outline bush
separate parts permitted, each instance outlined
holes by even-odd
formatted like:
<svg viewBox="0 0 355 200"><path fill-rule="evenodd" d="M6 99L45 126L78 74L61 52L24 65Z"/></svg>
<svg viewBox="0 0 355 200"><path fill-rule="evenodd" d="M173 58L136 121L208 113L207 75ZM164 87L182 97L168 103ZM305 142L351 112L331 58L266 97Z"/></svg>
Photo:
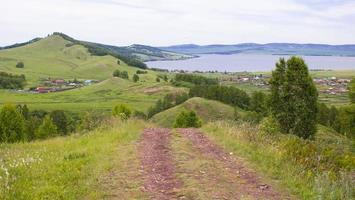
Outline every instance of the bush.
<svg viewBox="0 0 355 200"><path fill-rule="evenodd" d="M128 72L126 71L122 71L122 72L119 70L115 70L113 73L113 77L119 77L125 79L129 79Z"/></svg>
<svg viewBox="0 0 355 200"><path fill-rule="evenodd" d="M264 133L272 135L274 135L280 132L280 130L278 122L273 116L269 116L264 118L263 118L260 124L260 130Z"/></svg>
<svg viewBox="0 0 355 200"><path fill-rule="evenodd" d="M241 115L241 119L244 121L251 123L255 123L254 124L258 123L262 120L263 116L263 114L255 112L256 111L246 111L244 115Z"/></svg>
<svg viewBox="0 0 355 200"><path fill-rule="evenodd" d="M16 64L16 68L24 68L24 63L23 62L19 62Z"/></svg>
<svg viewBox="0 0 355 200"><path fill-rule="evenodd" d="M120 105L116 105L113 110L113 112L112 110L113 116L121 118L122 120L126 120L126 119L130 118L132 112L130 108L127 105L121 104Z"/></svg>
<svg viewBox="0 0 355 200"><path fill-rule="evenodd" d="M134 74L133 77L133 81L135 82L139 81L139 76L136 74Z"/></svg>
<svg viewBox="0 0 355 200"><path fill-rule="evenodd" d="M0 142L11 143L12 143L25 140L26 137L25 132L25 121L22 115L22 114L17 111L15 106L11 105L6 105L1 109L0 116Z"/></svg>
<svg viewBox="0 0 355 200"><path fill-rule="evenodd" d="M81 118L80 122L78 126L78 130L83 131L90 131L95 129L101 125L104 119L104 115L97 113L90 112L86 112Z"/></svg>
<svg viewBox="0 0 355 200"><path fill-rule="evenodd" d="M42 123L38 128L38 129L35 134L36 138L41 139L45 139L54 136L58 134L58 129L56 125L53 122L50 116L48 114L44 119Z"/></svg>
<svg viewBox="0 0 355 200"><path fill-rule="evenodd" d="M160 78L158 76L156 79L156 82L160 82Z"/></svg>
<svg viewBox="0 0 355 200"><path fill-rule="evenodd" d="M138 70L137 69L136 74L147 74L148 72L149 71L142 70Z"/></svg>
<svg viewBox="0 0 355 200"><path fill-rule="evenodd" d="M201 121L198 117L194 111L183 111L179 113L179 114L176 118L174 124L174 128L183 128L194 127L196 128L201 127L202 122Z"/></svg>
<svg viewBox="0 0 355 200"><path fill-rule="evenodd" d="M133 117L140 119L146 120L147 119L147 115L143 112L139 111L134 111L133 113Z"/></svg>

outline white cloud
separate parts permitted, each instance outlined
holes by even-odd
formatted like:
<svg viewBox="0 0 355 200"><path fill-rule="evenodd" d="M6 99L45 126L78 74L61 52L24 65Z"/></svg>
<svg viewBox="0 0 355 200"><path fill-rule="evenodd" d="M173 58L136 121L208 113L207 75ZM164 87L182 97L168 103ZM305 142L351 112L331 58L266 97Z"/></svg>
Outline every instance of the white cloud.
<svg viewBox="0 0 355 200"><path fill-rule="evenodd" d="M265 43L270 42L326 43L338 44L343 43L355 43L355 28L354 24L355 14L355 4L351 1L328 1L322 5L318 0L309 2L301 0L250 0L246 1L230 0L132 0L31 0L24 1L16 0L10 1L0 0L1 9L0 28L0 46L28 40L34 37L42 36L55 31L60 31L79 39L117 45L125 45L136 43L154 45L165 45L187 43L197 43L201 44L253 42Z"/></svg>

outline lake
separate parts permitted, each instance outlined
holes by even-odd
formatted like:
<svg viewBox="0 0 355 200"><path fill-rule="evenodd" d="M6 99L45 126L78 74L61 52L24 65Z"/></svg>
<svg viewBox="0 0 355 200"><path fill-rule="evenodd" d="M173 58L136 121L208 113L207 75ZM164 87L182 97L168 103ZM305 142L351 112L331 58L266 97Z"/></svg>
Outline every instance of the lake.
<svg viewBox="0 0 355 200"><path fill-rule="evenodd" d="M209 71L216 70L222 72L226 71L230 72L247 71L253 72L256 71L271 71L275 66L275 62L281 57L289 58L289 56L252 54L239 54L227 55L207 54L202 55L198 55L201 57L186 60L166 61L157 61L145 62L149 67L173 70L177 69L180 70L184 70L193 71L197 70L202 71ZM355 57L329 56L302 56L310 69L329 69L336 70L355 69Z"/></svg>

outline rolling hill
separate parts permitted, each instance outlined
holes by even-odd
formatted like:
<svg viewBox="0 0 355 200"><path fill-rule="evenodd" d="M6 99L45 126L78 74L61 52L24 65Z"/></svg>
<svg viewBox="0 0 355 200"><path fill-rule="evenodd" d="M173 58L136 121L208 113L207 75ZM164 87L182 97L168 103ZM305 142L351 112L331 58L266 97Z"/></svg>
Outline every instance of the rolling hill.
<svg viewBox="0 0 355 200"><path fill-rule="evenodd" d="M46 110L61 109L73 111L92 110L97 110L110 111L115 104L124 102L136 110L144 111L158 99L168 93L173 93L181 89L170 86L167 82L156 82L156 78L159 73L148 69L146 74L139 74L140 79L136 83L132 81L132 77L139 68L127 64L123 61L117 62L119 59L111 55L105 55L101 56L93 55L85 45L74 43L68 40L60 34L54 34L45 38L22 44L18 44L10 48L0 50L0 71L15 74L25 74L27 83L25 90L31 87L36 87L41 84L41 79L50 78L58 78L68 80L72 80L75 78L83 80L96 80L100 83L84 87L66 91L44 94L35 94L28 92L21 92L6 90L0 90L0 105L5 103L26 104L32 109L42 109ZM112 74L115 69L128 72L130 80L112 77ZM24 62L24 68L16 68L16 64L21 61Z"/></svg>
<svg viewBox="0 0 355 200"><path fill-rule="evenodd" d="M234 108L230 106L217 101L204 99L205 98L195 97L188 100L182 104L169 109L155 115L152 117L151 121L161 126L166 127L172 127L176 117L182 110L186 109L195 111L200 118L201 118L203 122L226 119L224 120L233 119L234 113Z"/></svg>
<svg viewBox="0 0 355 200"><path fill-rule="evenodd" d="M285 43L270 43L266 44L248 43L240 43L242 44L228 45L201 45L189 44L172 46L162 47L157 47L163 50L170 51L187 54L228 54L247 53L266 54L289 55L295 55L332 56L355 56L355 45L338 45L316 44L307 44Z"/></svg>

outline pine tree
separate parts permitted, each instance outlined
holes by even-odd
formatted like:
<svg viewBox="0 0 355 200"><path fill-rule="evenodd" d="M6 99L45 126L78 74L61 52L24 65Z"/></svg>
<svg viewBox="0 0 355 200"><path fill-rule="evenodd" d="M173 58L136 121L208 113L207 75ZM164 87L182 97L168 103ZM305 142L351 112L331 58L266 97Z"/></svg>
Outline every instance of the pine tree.
<svg viewBox="0 0 355 200"><path fill-rule="evenodd" d="M272 113L279 123L282 132L296 135L303 138L308 138L315 134L316 130L317 103L318 93L316 88L310 75L309 76L308 68L303 59L298 57L292 56L286 63L284 59L280 59L278 63L276 63L276 68L272 73L272 77L270 81L271 87L271 107Z"/></svg>

